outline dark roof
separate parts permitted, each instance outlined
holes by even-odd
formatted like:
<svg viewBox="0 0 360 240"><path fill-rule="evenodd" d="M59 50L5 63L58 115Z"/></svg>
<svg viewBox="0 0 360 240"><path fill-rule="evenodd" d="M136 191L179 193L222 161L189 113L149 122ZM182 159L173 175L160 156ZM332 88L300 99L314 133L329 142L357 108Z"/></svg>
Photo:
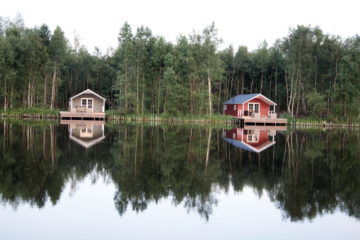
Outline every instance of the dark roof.
<svg viewBox="0 0 360 240"><path fill-rule="evenodd" d="M267 98L261 94L260 93L256 93L254 94L246 94L238 95L232 98L225 102L223 103L226 104L242 104L247 102L251 100L256 97L260 96L264 101L270 104L276 105L276 103Z"/></svg>
<svg viewBox="0 0 360 240"><path fill-rule="evenodd" d="M249 145L243 143L243 142L236 140L235 140L228 138L223 138L225 141L238 148L244 149L244 150L252 152L256 152L253 148L249 147Z"/></svg>

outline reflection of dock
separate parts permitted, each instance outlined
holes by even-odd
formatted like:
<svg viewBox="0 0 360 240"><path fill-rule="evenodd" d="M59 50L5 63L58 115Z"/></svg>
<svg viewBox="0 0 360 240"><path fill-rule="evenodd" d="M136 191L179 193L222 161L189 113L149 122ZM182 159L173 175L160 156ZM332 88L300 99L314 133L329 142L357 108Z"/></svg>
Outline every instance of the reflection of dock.
<svg viewBox="0 0 360 240"><path fill-rule="evenodd" d="M270 130L281 131L285 131L287 130L287 126L267 126L255 125L257 126L253 125L247 125L243 127L245 128L243 129L256 130L254 129L261 130Z"/></svg>
<svg viewBox="0 0 360 240"><path fill-rule="evenodd" d="M275 139L276 131L282 131L288 128L285 126L250 126L248 125L243 128L235 128L228 130L224 130L223 135L223 139L227 142L236 147L244 150L252 152L259 153L267 149L276 144Z"/></svg>
<svg viewBox="0 0 360 240"><path fill-rule="evenodd" d="M72 140L85 148L89 148L95 145L105 139L104 132L104 121L90 121L68 120L61 120L61 124L68 125L69 127L69 138Z"/></svg>

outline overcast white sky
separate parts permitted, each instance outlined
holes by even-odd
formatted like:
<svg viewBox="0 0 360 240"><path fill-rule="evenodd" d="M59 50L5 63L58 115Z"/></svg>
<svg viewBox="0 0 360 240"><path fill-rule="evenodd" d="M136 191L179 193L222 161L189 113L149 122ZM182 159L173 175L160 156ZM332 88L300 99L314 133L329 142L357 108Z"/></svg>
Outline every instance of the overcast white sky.
<svg viewBox="0 0 360 240"><path fill-rule="evenodd" d="M99 1L83 0L0 0L0 16L13 18L20 12L27 27L39 26L44 22L53 30L58 25L62 28L71 43L76 35L80 36L81 44L85 45L91 53L97 45L104 53L108 47L116 48L118 32L124 22L128 21L134 30L141 25L149 26L154 35L162 35L169 41L175 42L179 34L189 35L193 30L200 31L214 20L224 46L232 44L236 48L240 45L246 45L251 50L256 49L260 42L264 40L271 44L277 39L287 35L289 28L300 24L316 26L320 26L324 32L342 36L344 38L360 33L360 0L245 0L213 0L132 0L125 1L119 0L103 0Z"/></svg>

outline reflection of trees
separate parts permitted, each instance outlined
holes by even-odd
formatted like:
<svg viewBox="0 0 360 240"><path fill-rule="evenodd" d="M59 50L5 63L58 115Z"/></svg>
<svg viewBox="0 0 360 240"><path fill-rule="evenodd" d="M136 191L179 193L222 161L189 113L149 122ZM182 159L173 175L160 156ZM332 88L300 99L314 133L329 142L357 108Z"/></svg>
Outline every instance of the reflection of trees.
<svg viewBox="0 0 360 240"><path fill-rule="evenodd" d="M133 210L138 211L144 210L147 206L148 202L152 201L156 202L165 197L171 196L175 204L183 203L187 209L195 209L207 219L212 210L212 206L216 201L211 193L211 187L220 171L219 165L220 161L209 161L206 167L206 157L208 149L208 137L211 132L209 129L185 129L178 127L171 129L157 127L146 131L141 127L123 127L118 129L119 135L119 141L113 145L114 167L111 172L113 180L118 186L118 191L115 196L116 207L121 215L126 211L128 205L131 204Z"/></svg>
<svg viewBox="0 0 360 240"><path fill-rule="evenodd" d="M2 122L0 130L0 198L3 203L9 203L16 207L23 202L27 202L34 206L43 207L48 199L55 205L59 199L65 185L67 181L77 181L83 178L97 167L99 171L103 168L102 161L96 159L96 151L90 151L88 156L78 147L71 148L69 144L66 129L56 125L27 122L26 124L16 124Z"/></svg>
<svg viewBox="0 0 360 240"><path fill-rule="evenodd" d="M246 186L250 186L259 195L268 194L277 207L283 211L284 217L296 221L313 218L320 214L330 213L338 209L360 219L359 207L360 203L360 138L357 132L336 131L290 132L276 137L276 145L260 154L251 153L231 146L222 140L222 131L200 127L160 126L145 127L141 125L130 126L119 125L108 128L105 141L87 150L69 141L66 127L46 124L2 124L0 126L0 195L2 202L16 206L24 201L40 208L48 201L56 204L66 183L70 181L74 184L90 174L95 182L98 176L109 178L113 181L117 188L114 198L116 208L120 214L124 214L127 210L144 211L150 202L156 203L165 198L170 198L175 205L181 205L189 211L196 211L207 220L211 214L213 207L217 202L214 189L227 191L231 184L235 191L241 191Z"/></svg>
<svg viewBox="0 0 360 240"><path fill-rule="evenodd" d="M29 202L31 205L35 205L39 207L43 206L48 198L55 204L60 196L64 183L61 177L61 171L55 167L56 162L48 161L53 153L51 152L55 148L47 148L48 143L55 141L51 132L54 132L55 125L50 125L50 127L34 127L30 125L16 125L3 123L3 134L1 135L0 142L2 142L2 149L0 153L1 158L0 165L0 186L1 198L3 202L9 202L16 206L23 201Z"/></svg>
<svg viewBox="0 0 360 240"><path fill-rule="evenodd" d="M270 193L271 198L277 203L278 207L284 210L285 215L293 220L300 220L306 218L311 219L319 214L328 213L335 211L337 207L351 216L359 217L359 212L358 207L360 203L360 172L359 149L354 143L358 144L360 135L347 132L328 131L330 132L315 132L311 134L301 132L287 135L285 140L287 153L286 166L280 178L277 186Z"/></svg>

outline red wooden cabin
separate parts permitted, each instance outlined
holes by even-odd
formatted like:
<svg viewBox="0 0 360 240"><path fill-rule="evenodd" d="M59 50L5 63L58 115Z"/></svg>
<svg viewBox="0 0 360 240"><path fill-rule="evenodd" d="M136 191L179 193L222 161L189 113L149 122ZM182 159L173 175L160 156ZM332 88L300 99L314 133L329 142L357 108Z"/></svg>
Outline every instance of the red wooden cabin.
<svg viewBox="0 0 360 240"><path fill-rule="evenodd" d="M277 118L275 111L275 107L277 104L271 100L259 93L255 94L245 94L236 96L230 99L224 103L224 115L230 115L236 117L242 117L265 118Z"/></svg>

